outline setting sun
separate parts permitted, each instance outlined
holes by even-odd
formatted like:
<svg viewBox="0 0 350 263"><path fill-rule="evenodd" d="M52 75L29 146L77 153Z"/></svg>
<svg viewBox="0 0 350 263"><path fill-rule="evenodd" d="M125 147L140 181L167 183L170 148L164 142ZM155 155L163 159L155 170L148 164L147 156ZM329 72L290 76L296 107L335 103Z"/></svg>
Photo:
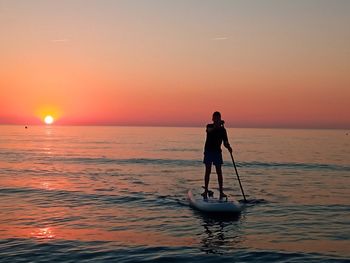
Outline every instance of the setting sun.
<svg viewBox="0 0 350 263"><path fill-rule="evenodd" d="M47 124L52 124L54 121L53 117L49 115L45 117L44 122Z"/></svg>

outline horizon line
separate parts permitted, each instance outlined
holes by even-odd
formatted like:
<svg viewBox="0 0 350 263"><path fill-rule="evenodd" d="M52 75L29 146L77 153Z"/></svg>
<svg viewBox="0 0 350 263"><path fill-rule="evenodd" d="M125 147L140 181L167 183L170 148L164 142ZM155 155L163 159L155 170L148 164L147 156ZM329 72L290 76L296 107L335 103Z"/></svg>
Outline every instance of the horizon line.
<svg viewBox="0 0 350 263"><path fill-rule="evenodd" d="M19 126L28 127L33 126L56 127L54 126L61 127L118 127L145 127L153 128L151 127L168 128L205 128L205 124L203 125L179 125L145 124L61 124L63 123L55 124L41 124L37 123L33 124L29 124L7 123L0 123L0 126ZM324 127L322 126L318 127L288 126L231 126L229 125L224 127L232 129L234 128L241 129L281 129L302 130L350 130L350 127Z"/></svg>

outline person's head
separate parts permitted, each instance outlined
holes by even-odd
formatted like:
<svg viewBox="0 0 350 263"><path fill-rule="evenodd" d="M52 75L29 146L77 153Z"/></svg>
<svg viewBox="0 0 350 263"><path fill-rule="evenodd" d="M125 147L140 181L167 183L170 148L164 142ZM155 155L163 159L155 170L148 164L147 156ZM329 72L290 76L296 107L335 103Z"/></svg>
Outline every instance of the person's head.
<svg viewBox="0 0 350 263"><path fill-rule="evenodd" d="M217 111L216 110L213 114L212 118L213 122L217 124L221 124L221 113Z"/></svg>

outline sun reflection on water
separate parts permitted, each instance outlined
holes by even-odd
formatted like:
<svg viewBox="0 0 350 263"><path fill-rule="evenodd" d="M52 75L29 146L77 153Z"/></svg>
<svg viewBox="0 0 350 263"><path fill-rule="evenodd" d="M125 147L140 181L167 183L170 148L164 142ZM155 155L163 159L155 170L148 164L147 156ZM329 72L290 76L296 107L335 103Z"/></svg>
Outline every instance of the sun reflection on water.
<svg viewBox="0 0 350 263"><path fill-rule="evenodd" d="M45 182L41 182L40 185L41 187L40 188L47 190L53 190L55 189L50 182L44 181Z"/></svg>
<svg viewBox="0 0 350 263"><path fill-rule="evenodd" d="M57 236L56 235L51 227L47 227L43 228L39 228L35 230L35 231L31 233L31 237L33 237L39 239L47 240L49 239L53 239Z"/></svg>

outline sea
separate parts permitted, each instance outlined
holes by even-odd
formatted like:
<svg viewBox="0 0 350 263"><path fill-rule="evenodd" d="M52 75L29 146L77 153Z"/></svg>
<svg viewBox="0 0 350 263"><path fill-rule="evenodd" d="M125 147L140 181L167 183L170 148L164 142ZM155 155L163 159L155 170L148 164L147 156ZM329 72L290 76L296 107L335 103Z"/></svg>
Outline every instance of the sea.
<svg viewBox="0 0 350 263"><path fill-rule="evenodd" d="M223 262L350 262L350 131L344 130L261 129L227 128L235 163L248 203L244 204L241 214L232 218L220 217L204 214L191 208L187 199L188 189L194 189L200 193L203 184L204 166L202 162L206 128L172 127L64 126L14 126L0 126L0 262ZM231 200L242 202L243 198L229 153L224 147L223 152L224 163L223 168L225 192ZM217 177L213 168L209 187L218 195Z"/></svg>

